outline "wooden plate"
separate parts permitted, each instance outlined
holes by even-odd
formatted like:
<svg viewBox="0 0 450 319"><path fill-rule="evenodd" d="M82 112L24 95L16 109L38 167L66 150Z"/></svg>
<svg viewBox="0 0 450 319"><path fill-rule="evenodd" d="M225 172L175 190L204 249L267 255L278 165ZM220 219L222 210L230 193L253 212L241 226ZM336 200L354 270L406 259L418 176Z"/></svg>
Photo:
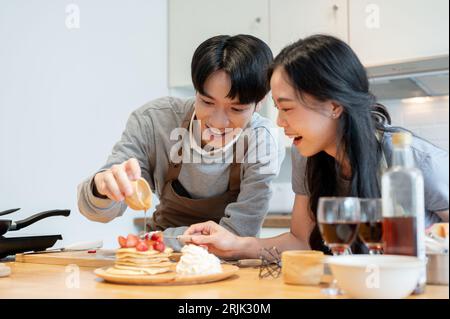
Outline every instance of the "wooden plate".
<svg viewBox="0 0 450 319"><path fill-rule="evenodd" d="M110 274L105 271L110 267L97 268L94 272L97 276L110 283L138 285L188 285L201 284L219 281L226 279L236 274L239 269L237 266L222 264L222 273L206 275L184 276L178 275L174 270L166 273L154 275L120 275Z"/></svg>

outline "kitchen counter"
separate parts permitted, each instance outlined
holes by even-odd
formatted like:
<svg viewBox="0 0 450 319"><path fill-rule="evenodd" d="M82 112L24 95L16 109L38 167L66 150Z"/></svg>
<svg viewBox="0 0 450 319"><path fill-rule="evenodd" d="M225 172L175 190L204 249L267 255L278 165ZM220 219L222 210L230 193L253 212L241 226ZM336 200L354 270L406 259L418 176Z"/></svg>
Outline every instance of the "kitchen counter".
<svg viewBox="0 0 450 319"><path fill-rule="evenodd" d="M93 272L94 268L79 267L79 276L74 275L73 269L64 266L10 262L5 264L11 267L12 273L10 277L0 278L0 299L13 298L144 298L193 298L204 299L217 298L221 299L240 298L254 299L259 298L307 298L311 299L328 298L323 295L319 286L297 286L284 284L281 278L275 279L258 279L258 269L242 268L235 276L220 282L191 286L134 286L109 284L96 277ZM449 299L449 286L428 286L426 294L412 297L423 299ZM77 276L79 279L77 286Z"/></svg>

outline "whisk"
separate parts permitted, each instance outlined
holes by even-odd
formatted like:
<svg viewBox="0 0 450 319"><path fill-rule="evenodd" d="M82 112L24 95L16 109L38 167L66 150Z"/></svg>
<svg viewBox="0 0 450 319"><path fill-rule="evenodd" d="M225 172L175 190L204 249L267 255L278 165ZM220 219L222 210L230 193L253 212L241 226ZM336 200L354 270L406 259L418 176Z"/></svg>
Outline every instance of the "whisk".
<svg viewBox="0 0 450 319"><path fill-rule="evenodd" d="M281 273L281 255L279 251L275 246L270 248L262 248L260 251L260 257L261 263L259 273L259 278L261 279L270 277L274 278L278 278Z"/></svg>

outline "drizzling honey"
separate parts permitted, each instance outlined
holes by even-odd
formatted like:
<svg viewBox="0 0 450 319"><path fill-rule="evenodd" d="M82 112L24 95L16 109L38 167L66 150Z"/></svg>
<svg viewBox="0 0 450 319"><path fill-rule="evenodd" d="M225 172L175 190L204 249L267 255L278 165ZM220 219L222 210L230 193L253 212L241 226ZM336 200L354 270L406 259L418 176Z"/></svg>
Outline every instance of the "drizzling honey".
<svg viewBox="0 0 450 319"><path fill-rule="evenodd" d="M147 233L147 210L144 210L144 228L143 226L144 231L144 235L148 234Z"/></svg>
<svg viewBox="0 0 450 319"><path fill-rule="evenodd" d="M144 235L147 234L147 211L151 208L152 204L152 192L149 185L145 179L141 178L136 181L132 181L132 186L134 190L133 195L125 198L125 201L128 206L134 210L140 211L144 211L144 225L143 229L144 231Z"/></svg>

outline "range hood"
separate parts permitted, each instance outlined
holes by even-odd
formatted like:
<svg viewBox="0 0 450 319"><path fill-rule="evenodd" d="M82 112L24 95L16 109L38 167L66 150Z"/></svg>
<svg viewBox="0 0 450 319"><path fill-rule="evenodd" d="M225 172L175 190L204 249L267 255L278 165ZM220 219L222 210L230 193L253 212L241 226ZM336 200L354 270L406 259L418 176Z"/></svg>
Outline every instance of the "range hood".
<svg viewBox="0 0 450 319"><path fill-rule="evenodd" d="M372 93L380 100L403 99L417 97L425 97L444 96L449 94L449 55L444 55L435 57L427 58L392 64L370 67L367 68Z"/></svg>

